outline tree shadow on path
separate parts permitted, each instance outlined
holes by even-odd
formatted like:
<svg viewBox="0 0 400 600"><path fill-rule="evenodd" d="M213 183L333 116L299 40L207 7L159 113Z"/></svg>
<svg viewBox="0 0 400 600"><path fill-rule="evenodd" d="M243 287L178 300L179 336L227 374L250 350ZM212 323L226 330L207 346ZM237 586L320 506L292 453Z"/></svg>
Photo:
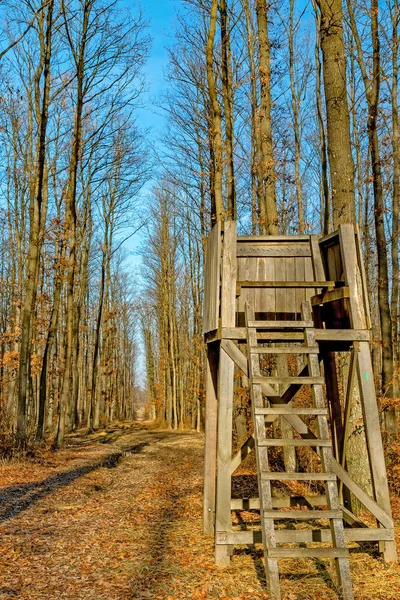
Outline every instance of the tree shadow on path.
<svg viewBox="0 0 400 600"><path fill-rule="evenodd" d="M0 523L4 522L15 517L32 506L34 504L55 491L68 486L78 479L88 474L101 468L112 468L116 467L121 458L127 454L133 454L141 452L143 448L147 446L150 442L146 441L134 445L125 449L120 449L103 457L99 460L91 464L86 464L64 472L58 473L38 482L26 483L2 489L0 489Z"/></svg>

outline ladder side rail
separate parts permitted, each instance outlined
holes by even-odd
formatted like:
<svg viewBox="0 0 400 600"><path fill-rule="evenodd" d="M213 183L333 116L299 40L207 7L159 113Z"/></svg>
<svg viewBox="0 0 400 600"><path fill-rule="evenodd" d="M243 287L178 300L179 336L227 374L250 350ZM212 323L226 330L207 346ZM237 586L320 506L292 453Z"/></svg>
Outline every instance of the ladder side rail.
<svg viewBox="0 0 400 600"><path fill-rule="evenodd" d="M349 560L348 555L335 558L336 568L341 594L345 600L349 600L353 599L353 595ZM342 518L331 518L331 524L332 538L333 546L340 549L347 549L345 538L343 522ZM328 507L329 510L340 510L340 504L338 492L337 481L327 481L325 485ZM320 454L322 466L324 472L332 472L334 467L334 460L332 451L332 447L320 447ZM321 384L314 384L312 387L313 403L316 408L325 408L325 403ZM325 415L318 415L317 419L318 433L319 437L325 439L329 437L329 428ZM317 355L308 355L309 372L311 376L317 377L321 374ZM305 328L304 333L305 342L307 346L316 346L314 328ZM304 320L311 320L311 308L309 302L302 302L302 316Z"/></svg>
<svg viewBox="0 0 400 600"><path fill-rule="evenodd" d="M261 518L265 565L269 592L272 600L280 600L281 596L280 589L278 563L277 558L270 558L269 553L270 549L276 548L276 542L274 524L273 518L264 518L264 510L272 510L272 496L271 481L262 480L261 473L270 471L269 465L267 448L260 450L259 441L266 440L265 424L263 415L256 414L256 408L263 408L263 397L261 384L253 383L253 378L261 376L260 363L260 355L252 352L252 349L257 346L257 337L256 330L247 327L249 320L254 320L254 307L246 304L245 311L247 334L250 386L251 394L252 414L254 430L258 484L260 501L260 512Z"/></svg>

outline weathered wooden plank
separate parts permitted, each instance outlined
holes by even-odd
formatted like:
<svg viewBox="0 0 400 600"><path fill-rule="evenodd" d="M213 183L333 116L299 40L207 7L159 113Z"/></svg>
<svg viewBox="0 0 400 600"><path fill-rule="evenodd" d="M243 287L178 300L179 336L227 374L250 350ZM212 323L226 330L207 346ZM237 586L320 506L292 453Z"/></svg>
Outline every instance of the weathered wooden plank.
<svg viewBox="0 0 400 600"><path fill-rule="evenodd" d="M236 312L236 290L237 270L236 247L236 221L229 221L224 224L224 237L222 253L221 288L221 323L222 327L229 326L235 326Z"/></svg>
<svg viewBox="0 0 400 600"><path fill-rule="evenodd" d="M297 407L281 405L277 407L265 407L257 409L257 414L272 415L284 415L288 414L305 415L319 415L317 414L327 415L328 413L327 408L311 408Z"/></svg>
<svg viewBox="0 0 400 600"><path fill-rule="evenodd" d="M319 246L319 235L310 235L310 244L312 257L314 276L315 280L325 280L326 277Z"/></svg>
<svg viewBox="0 0 400 600"><path fill-rule="evenodd" d="M231 529L231 515L230 510L231 488L231 471L232 437L233 399L234 369L234 363L225 351L221 347L218 376L218 435L217 468L216 504L215 527L215 532L229 532ZM224 547L217 545L215 551L215 562L219 565L229 565L230 561L230 549L228 545Z"/></svg>
<svg viewBox="0 0 400 600"><path fill-rule="evenodd" d="M220 293L221 246L221 224L219 221L213 228L206 243L204 277L204 302L203 325L203 334L218 328Z"/></svg>
<svg viewBox="0 0 400 600"><path fill-rule="evenodd" d="M324 246L328 246L337 242L339 236L339 232L336 230L332 232L323 236L319 239L319 243Z"/></svg>
<svg viewBox="0 0 400 600"><path fill-rule="evenodd" d="M344 548L274 548L269 551L269 556L276 559L289 558L348 558L348 550Z"/></svg>
<svg viewBox="0 0 400 600"><path fill-rule="evenodd" d="M254 383L261 383L280 384L289 385L293 384L306 385L320 384L321 386L324 382L324 377L306 377L308 376L300 377L296 377L268 377L254 378Z"/></svg>
<svg viewBox="0 0 400 600"><path fill-rule="evenodd" d="M237 257L237 274L238 280L244 279L248 278L247 265L249 259L244 257ZM248 290L244 289L238 297L237 295L237 312L244 316L244 312L247 299ZM244 321L240 324L243 325Z"/></svg>
<svg viewBox="0 0 400 600"><path fill-rule="evenodd" d="M325 495L308 495L304 496L292 496L272 497L272 504L273 508L287 508L297 506L325 506L327 503ZM256 510L260 508L259 498L251 498L247 499L231 499L231 510Z"/></svg>
<svg viewBox="0 0 400 600"><path fill-rule="evenodd" d="M271 235L258 235L256 236L238 236L238 241L242 243L243 242L252 242L259 243L257 242L280 243L285 244L289 242L296 245L300 242L308 242L311 236L307 235L281 235L277 236Z"/></svg>
<svg viewBox="0 0 400 600"><path fill-rule="evenodd" d="M264 518L272 518L276 520L282 520L286 519L299 520L324 519L342 519L343 517L341 511L314 510L272 510L268 511L263 511Z"/></svg>
<svg viewBox="0 0 400 600"><path fill-rule="evenodd" d="M305 281L305 258L294 258L295 270L295 275L294 280L300 282ZM300 315L301 307L301 303L305 298L305 288L296 288L295 292L296 298L296 313Z"/></svg>
<svg viewBox="0 0 400 600"><path fill-rule="evenodd" d="M319 529L309 530L305 529L291 530L277 530L275 534L277 543L332 543L332 535L330 529ZM376 542L382 540L389 540L391 532L385 529L373 528L350 528L345 530L345 538L346 542ZM228 535L228 543L234 545L251 545L261 543L261 531L234 531Z"/></svg>
<svg viewBox="0 0 400 600"><path fill-rule="evenodd" d="M328 473L290 472L270 472L266 473L261 474L262 479L273 481L336 481L336 475L333 473Z"/></svg>
<svg viewBox="0 0 400 600"><path fill-rule="evenodd" d="M315 353L313 354L319 354L319 348L315 348L295 347L291 346L289 347L263 347L253 348L252 352L260 354L277 354L300 355Z"/></svg>
<svg viewBox="0 0 400 600"><path fill-rule="evenodd" d="M282 257L311 256L309 244L305 243L292 244L272 243L267 244L264 242L258 242L244 243L238 243L237 252L237 257L269 257L273 258ZM240 242L240 237L238 241Z"/></svg>
<svg viewBox="0 0 400 600"><path fill-rule="evenodd" d="M203 531L205 535L212 535L214 531L216 480L217 438L217 407L218 367L218 358L219 350L218 343L207 345L206 378L206 403L205 426L204 479L203 508Z"/></svg>
<svg viewBox="0 0 400 600"><path fill-rule="evenodd" d="M285 289L285 308L286 318L295 318L297 312L296 307L296 288ZM285 260L285 271L286 275L285 279L291 281L297 281L295 263L293 259L287 258Z"/></svg>
<svg viewBox="0 0 400 600"><path fill-rule="evenodd" d="M280 279L280 283L284 286L274 286L276 289L276 318L279 319L285 318L286 304L286 288L289 286L286 286L287 277L286 274L286 258L276 258L275 261L275 268L277 275ZM261 282L262 285L265 282Z"/></svg>
<svg viewBox="0 0 400 600"><path fill-rule="evenodd" d="M342 286L344 287L337 288L333 290L328 290L320 294L316 295L311 298L311 302L313 306L331 302L342 299L349 298L349 286Z"/></svg>
<svg viewBox="0 0 400 600"><path fill-rule="evenodd" d="M305 280L308 282L312 282L314 279L314 271L312 258L305 258ZM314 289L305 289L305 298L308 302L311 298L311 297L317 293L317 290L314 285ZM325 277L321 280L327 284L326 279ZM327 286L330 287L337 287L335 286Z"/></svg>
<svg viewBox="0 0 400 600"><path fill-rule="evenodd" d="M249 321L248 326L252 328L263 329L292 329L290 328L298 329L302 329L307 326L313 326L313 323L308 323L304 321L284 320L269 321L265 320L266 321Z"/></svg>
<svg viewBox="0 0 400 600"><path fill-rule="evenodd" d="M232 526L230 509L231 489L231 473L233 409L234 375L234 362L221 345L218 378L218 434L217 469L215 532L229 532ZM221 320L224 325L234 327L236 319L236 303L235 290L237 266L236 261L236 222L226 222L224 228L224 239L222 263L221 312ZM230 565L230 545L223 546L217 545L215 551L215 560L217 565Z"/></svg>
<svg viewBox="0 0 400 600"><path fill-rule="evenodd" d="M370 330L352 329L315 329L315 339L319 342L329 341L334 342L348 342L359 341L370 342ZM303 337L301 332L276 332L274 333L260 332L256 334L258 340L270 340L272 335L274 340L285 341L302 341ZM243 341L246 339L246 328L223 328L219 335L224 339L229 339Z"/></svg>
<svg viewBox="0 0 400 600"><path fill-rule="evenodd" d="M258 271L259 259L255 258L249 258L247 264L247 274L250 280L257 280L258 276ZM258 303L259 294L256 288L252 288L247 290L247 303L251 303L255 311Z"/></svg>
<svg viewBox="0 0 400 600"><path fill-rule="evenodd" d="M276 311L276 290L272 288L267 289L262 289L260 293L262 298L262 312L273 315ZM277 275L275 267L276 267L275 260L270 258L264 258L264 275L263 280L267 280L274 281Z"/></svg>
<svg viewBox="0 0 400 600"><path fill-rule="evenodd" d="M259 281L255 280L237 281L237 288L273 288L277 289L284 288L333 288L344 285L344 281L315 281L311 279L306 281L287 281L283 280L275 281ZM277 308L276 312L284 312ZM280 259L276 259L277 263ZM278 269L278 264L276 268Z"/></svg>
<svg viewBox="0 0 400 600"><path fill-rule="evenodd" d="M291 438L283 439L276 439L268 438L270 439L260 440L258 443L259 446L272 447L282 447L286 446L305 447L328 447L332 445L331 439L321 439L317 438L313 439L289 439Z"/></svg>
<svg viewBox="0 0 400 600"><path fill-rule="evenodd" d="M364 312L366 319L367 328L371 330L371 322L369 301L366 276L363 259L363 255L361 246L361 242L358 224L355 224L355 231L357 256L358 266L360 271L362 288L363 292L363 296Z"/></svg>

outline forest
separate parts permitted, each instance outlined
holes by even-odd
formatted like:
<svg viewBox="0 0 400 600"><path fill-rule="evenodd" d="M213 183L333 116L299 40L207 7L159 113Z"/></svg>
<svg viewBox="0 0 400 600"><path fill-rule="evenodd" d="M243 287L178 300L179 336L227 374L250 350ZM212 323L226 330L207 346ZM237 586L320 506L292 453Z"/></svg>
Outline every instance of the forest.
<svg viewBox="0 0 400 600"><path fill-rule="evenodd" d="M212 562L212 542L200 538L202 443L206 419L207 352L203 334L207 240L214 229L235 222L240 236L327 236L342 226L355 225L361 248L371 320L373 373L394 515L399 515L400 451L398 428L400 393L399 219L400 207L399 52L400 4L398 0L172 0L162 91L151 96L151 58L156 30L150 16L158 3L130 0L0 0L0 470L4 479L0 493L0 523L13 538L14 546L0 542L4 563L0 577L0 595L9 598L118 598L259 600L269 597L257 556L251 549L219 577ZM400 572L396 566L376 565L369 554L361 554L362 572L352 567L356 598L400 598ZM349 469L363 488L375 494L359 443L366 435L358 392L345 444L354 449ZM285 579L284 598L336 598L335 589L317 563L317 578ZM247 380L236 371L233 405L234 451L250 426L250 398ZM21 551L23 527L33 536L29 552L37 545L47 557L33 577ZM40 529L56 532L54 554L32 528L31 510ZM343 354L336 359L341 398L349 369ZM107 517L115 529L102 551L103 523ZM63 594L59 589L59 571L71 560ZM60 534L64 512L73 516L69 533ZM143 116L145 108L162 127L157 130ZM135 538L129 524L119 531L129 514L139 533ZM21 519L21 529L8 530L10 518ZM12 574L16 551L22 576ZM145 546L149 562L136 563L140 556ZM73 559L68 545L80 540ZM156 531L166 527L167 543ZM174 572L175 556L182 571ZM148 518L156 523L147 533Z"/></svg>
<svg viewBox="0 0 400 600"><path fill-rule="evenodd" d="M177 10L166 73L167 91L155 101L154 110L164 113L166 127L156 148L137 117L146 85L146 62L152 41L144 10L113 0L6 1L2 2L1 104L1 253L0 410L5 452L10 443L51 438L56 448L62 445L65 433L84 426L91 431L115 420L132 418L141 387L148 389L148 413L174 428L204 428L204 353L201 330L204 242L215 220L237 219L241 233L329 233L341 222L357 222L362 238L373 326L373 362L386 430L395 433L399 361L399 199L398 50L399 2L342 2L182 1ZM130 266L125 241L140 231L142 266L138 282ZM140 366L139 354L145 354L145 367Z"/></svg>

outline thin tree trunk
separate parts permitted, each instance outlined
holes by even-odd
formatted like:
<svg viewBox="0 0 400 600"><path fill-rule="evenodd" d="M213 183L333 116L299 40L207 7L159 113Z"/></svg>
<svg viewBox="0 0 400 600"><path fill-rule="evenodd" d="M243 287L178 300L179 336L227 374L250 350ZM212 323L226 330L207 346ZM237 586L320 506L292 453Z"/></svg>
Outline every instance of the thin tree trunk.
<svg viewBox="0 0 400 600"><path fill-rule="evenodd" d="M226 0L220 0L221 31L222 53L222 90L225 118L225 148L227 168L226 181L227 211L227 217L236 221L236 199L235 182L234 159L233 149L234 145L234 126L232 110L233 102L233 88L231 58L230 36L229 17L228 19Z"/></svg>
<svg viewBox="0 0 400 600"><path fill-rule="evenodd" d="M295 35L294 22L294 12L295 0L290 0L289 23L289 68L293 119L295 162L295 182L297 203L298 219L298 230L300 234L304 234L304 218L303 203L302 186L300 165L301 155L301 141L299 117L299 103L300 99L296 89L295 66L295 58L294 39Z"/></svg>
<svg viewBox="0 0 400 600"><path fill-rule="evenodd" d="M317 8L315 0L313 0L313 4L315 12L316 26L316 40L315 49L316 71L316 103L318 124L319 136L319 148L321 168L322 207L323 217L323 231L326 236L330 230L330 198L328 176L327 143L326 138L324 119L323 115L322 92L321 86L322 82L322 67L320 58L321 48L320 38L321 36L321 19L320 14Z"/></svg>
<svg viewBox="0 0 400 600"><path fill-rule="evenodd" d="M260 211L261 229L263 234L277 234L279 233L275 191L275 180L276 180L271 127L271 80L270 47L268 28L268 10L266 0L256 0L256 10L258 30L259 52L260 105L259 114L259 123L261 143L260 170L262 174L263 186L260 207Z"/></svg>
<svg viewBox="0 0 400 600"><path fill-rule="evenodd" d="M211 214L212 223L223 219L224 214L222 185L223 181L223 168L221 110L219 102L213 63L213 52L217 21L218 0L212 0L210 12L210 20L206 46L207 75L208 87L211 104L211 122L212 128L210 134L211 143L214 161L213 188L215 203L215 214Z"/></svg>
<svg viewBox="0 0 400 600"><path fill-rule="evenodd" d="M399 392L399 372L398 349L399 340L398 331L399 307L399 224L400 202L400 152L399 121L398 98L398 75L399 71L398 62L398 50L399 38L398 34L399 18L399 4L398 0L394 0L392 11L392 86L391 90L392 112L392 141L393 163L393 181L392 204L392 237L391 241L392 265L392 284L391 307L392 333L394 373L393 388L394 396L398 398Z"/></svg>

